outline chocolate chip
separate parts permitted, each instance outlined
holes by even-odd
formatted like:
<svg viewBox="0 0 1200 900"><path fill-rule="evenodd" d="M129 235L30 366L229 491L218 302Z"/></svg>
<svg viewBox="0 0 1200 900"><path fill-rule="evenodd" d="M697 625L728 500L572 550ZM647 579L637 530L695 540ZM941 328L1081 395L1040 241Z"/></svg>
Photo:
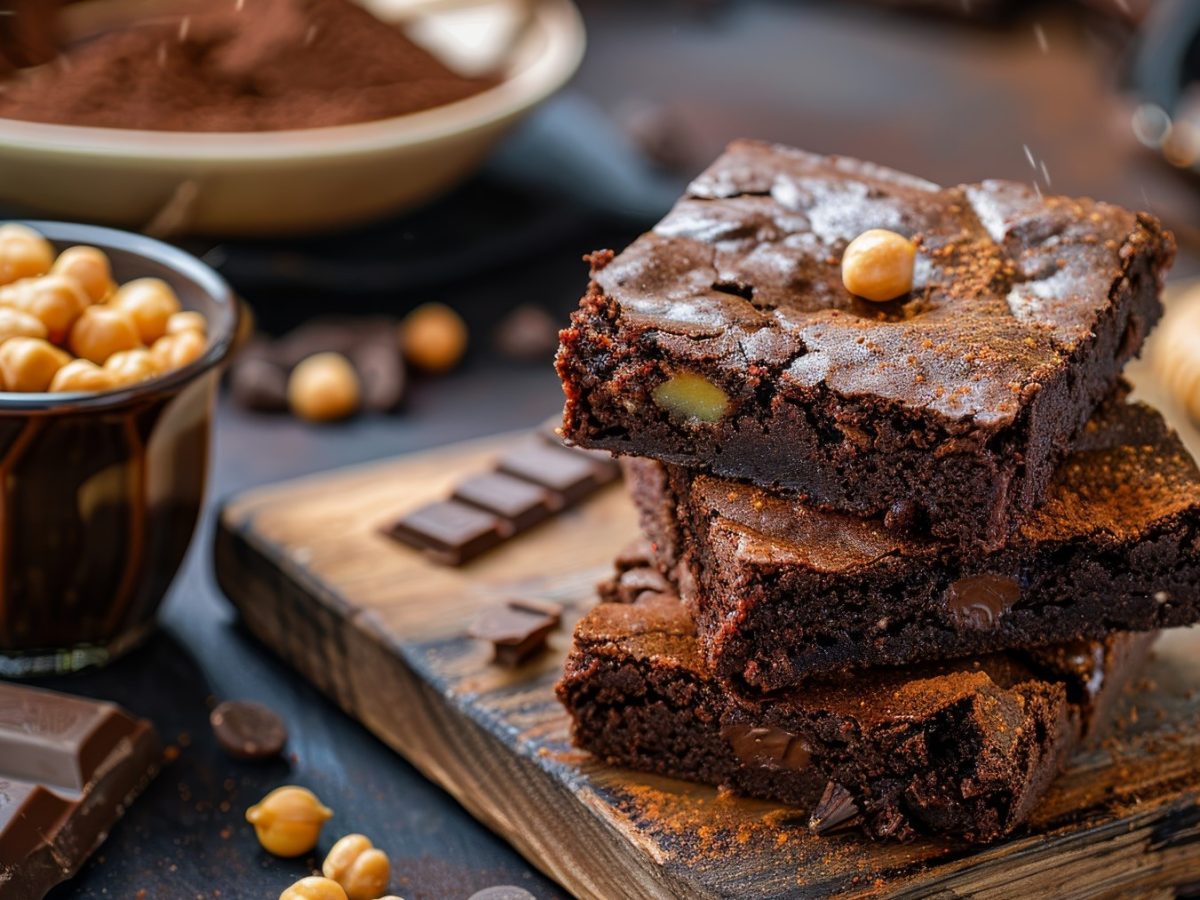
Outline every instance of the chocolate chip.
<svg viewBox="0 0 1200 900"><path fill-rule="evenodd" d="M495 515L453 500L432 502L411 512L385 529L385 533L397 540L424 551L436 561L450 565L460 565L499 544L505 535L504 522Z"/></svg>
<svg viewBox="0 0 1200 900"><path fill-rule="evenodd" d="M561 616L531 608L520 601L514 601L490 608L481 613L472 624L468 632L470 637L492 643L495 663L511 667L519 665L543 649L549 634L557 627Z"/></svg>
<svg viewBox="0 0 1200 900"><path fill-rule="evenodd" d="M723 725L720 732L742 764L755 767L780 770L801 771L809 767L810 753L800 736L781 729L769 726L758 727L742 724Z"/></svg>
<svg viewBox="0 0 1200 900"><path fill-rule="evenodd" d="M988 574L959 579L950 585L947 597L947 607L954 622L961 628L972 630L988 630L994 627L1001 616L1017 603L1021 595L1020 585L1010 577Z"/></svg>
<svg viewBox="0 0 1200 900"><path fill-rule="evenodd" d="M556 319L543 309L528 305L522 305L511 311L500 323L495 332L494 339L497 350L507 358L524 362L550 362L557 350L559 325Z"/></svg>
<svg viewBox="0 0 1200 900"><path fill-rule="evenodd" d="M471 895L467 900L536 900L535 896L525 889L516 886L506 885L487 887Z"/></svg>
<svg viewBox="0 0 1200 900"><path fill-rule="evenodd" d="M287 730L281 718L271 709L259 703L235 700L221 703L210 713L210 723L219 744L229 755L239 759L262 760L277 756L282 750L287 740Z"/></svg>
<svg viewBox="0 0 1200 900"><path fill-rule="evenodd" d="M861 817L859 809L852 796L843 786L829 781L821 798L811 812L808 827L814 834L823 834L830 833L855 824Z"/></svg>

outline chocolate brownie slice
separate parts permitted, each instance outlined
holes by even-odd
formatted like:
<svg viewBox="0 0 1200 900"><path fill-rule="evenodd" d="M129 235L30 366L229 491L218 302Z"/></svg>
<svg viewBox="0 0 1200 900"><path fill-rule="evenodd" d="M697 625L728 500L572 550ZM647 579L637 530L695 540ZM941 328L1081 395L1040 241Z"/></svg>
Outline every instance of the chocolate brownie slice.
<svg viewBox="0 0 1200 900"><path fill-rule="evenodd" d="M998 547L1040 498L1057 464L1161 314L1159 291L1175 250L1172 238L1153 217L1091 200L1041 196L1026 185L996 181L945 188L871 164L740 140L693 183L668 217L619 255L593 253L591 286L562 336L557 365L565 391L564 434L581 445L648 457L803 495L815 506L882 518L895 531L924 532L972 546ZM844 288L839 265L848 241L876 227L898 232L918 244L913 291L887 303L871 303Z"/></svg>
<svg viewBox="0 0 1200 900"><path fill-rule="evenodd" d="M1083 642L1032 654L1018 652L905 670L876 669L837 683L817 683L758 704L739 701L708 673L693 624L683 605L670 593L643 591L634 603L601 603L578 623L558 694L573 718L574 742L610 764L722 786L742 794L811 808L826 781L839 785L841 817L846 819L850 804L872 836L902 839L933 833L985 843L1009 833L1025 818L1081 740L1101 732L1113 702L1138 670L1156 634L1117 633L1100 642Z"/></svg>
<svg viewBox="0 0 1200 900"><path fill-rule="evenodd" d="M1186 449L1154 410L1117 394L1099 409L1049 486L1047 497L1003 550L964 554L956 545L892 534L868 520L817 510L751 486L645 460L626 460L631 492L667 570L674 564L682 595L696 615L701 642L716 675L734 690L752 697L842 670L954 657L1083 638L1098 639L1114 630L1150 630L1200 621L1200 474Z"/></svg>

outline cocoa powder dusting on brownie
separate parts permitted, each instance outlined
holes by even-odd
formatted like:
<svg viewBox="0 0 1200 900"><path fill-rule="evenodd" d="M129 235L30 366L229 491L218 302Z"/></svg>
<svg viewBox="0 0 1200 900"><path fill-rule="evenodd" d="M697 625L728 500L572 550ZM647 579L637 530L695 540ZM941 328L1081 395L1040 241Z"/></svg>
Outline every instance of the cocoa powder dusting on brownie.
<svg viewBox="0 0 1200 900"><path fill-rule="evenodd" d="M466 98L496 84L495 78L463 78L391 26L348 0L249 0L242 4L215 4L192 14L146 19L69 46L57 62L17 73L5 81L0 97L0 117L59 124L194 132L278 130L329 126L376 120L423 110Z"/></svg>

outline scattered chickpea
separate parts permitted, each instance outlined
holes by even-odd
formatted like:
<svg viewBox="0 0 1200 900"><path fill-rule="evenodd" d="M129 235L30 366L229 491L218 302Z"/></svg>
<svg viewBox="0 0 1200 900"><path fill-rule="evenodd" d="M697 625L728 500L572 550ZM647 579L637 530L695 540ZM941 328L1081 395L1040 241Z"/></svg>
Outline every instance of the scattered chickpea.
<svg viewBox="0 0 1200 900"><path fill-rule="evenodd" d="M51 273L65 276L77 282L92 303L103 303L116 289L108 258L100 249L88 246L75 246L62 251L51 267Z"/></svg>
<svg viewBox="0 0 1200 900"><path fill-rule="evenodd" d="M347 894L337 882L326 878L315 876L309 876L293 884L280 895L279 900L347 900Z"/></svg>
<svg viewBox="0 0 1200 900"><path fill-rule="evenodd" d="M151 352L143 347L115 352L105 361L103 369L111 374L118 387L137 383L159 375L161 371Z"/></svg>
<svg viewBox="0 0 1200 900"><path fill-rule="evenodd" d="M41 235L32 229L16 223L11 223L0 226L0 285L6 285L19 280L43 275L50 270L54 257L54 251L50 243Z"/></svg>
<svg viewBox="0 0 1200 900"><path fill-rule="evenodd" d="M12 337L32 337L45 339L48 335L46 327L39 319L32 315L15 309L0 307L0 343Z"/></svg>
<svg viewBox="0 0 1200 900"><path fill-rule="evenodd" d="M407 361L417 368L434 373L448 371L458 364L465 352L468 339L467 327L457 312L442 303L427 303L411 311L400 323L400 338L402 350Z"/></svg>
<svg viewBox="0 0 1200 900"><path fill-rule="evenodd" d="M347 417L357 411L360 402L361 386L356 372L348 360L339 353L326 352L312 355L298 364L292 372L288 380L288 401L294 413L302 418L316 422L330 421Z"/></svg>
<svg viewBox="0 0 1200 900"><path fill-rule="evenodd" d="M12 337L0 345L0 370L5 390L20 392L42 392L48 389L56 373L70 361L70 355L43 339L31 337Z"/></svg>
<svg viewBox="0 0 1200 900"><path fill-rule="evenodd" d="M90 304L87 296L76 281L59 274L51 274L21 281L0 290L0 304L32 315L41 320L47 329L49 339L57 344L67 336L75 322Z"/></svg>
<svg viewBox="0 0 1200 900"><path fill-rule="evenodd" d="M88 307L70 331L69 348L77 356L101 365L116 352L135 349L142 346L139 331L132 317L123 309L104 306Z"/></svg>
<svg viewBox="0 0 1200 900"><path fill-rule="evenodd" d="M369 838L361 834L350 834L338 840L330 850L322 866L322 872L327 878L335 880L343 887L349 900L375 900L386 890L390 877L390 863L387 854L375 847Z"/></svg>
<svg viewBox="0 0 1200 900"><path fill-rule="evenodd" d="M884 229L871 229L854 238L845 249L842 260L842 279L847 291L871 301L884 302L902 296L912 290L916 249L912 241L900 234Z"/></svg>
<svg viewBox="0 0 1200 900"><path fill-rule="evenodd" d="M100 392L110 390L117 386L117 381L113 372L98 366L88 360L74 359L64 365L55 375L49 386L50 392Z"/></svg>
<svg viewBox="0 0 1200 900"><path fill-rule="evenodd" d="M274 790L247 811L246 818L254 826L258 840L264 849L276 856L293 857L305 854L315 848L323 823L334 814L309 790L295 786L285 786ZM296 898L309 896L297 893ZM325 896L314 894L314 898ZM338 890L344 896L339 885Z"/></svg>
<svg viewBox="0 0 1200 900"><path fill-rule="evenodd" d="M141 278L129 282L119 287L112 301L114 306L128 313L136 325L142 342L149 345L166 333L168 323L172 316L180 312L180 302L172 289L166 282L156 278Z"/></svg>
<svg viewBox="0 0 1200 900"><path fill-rule="evenodd" d="M201 331L188 330L173 334L165 334L154 342L150 350L161 372L165 372L180 368L195 360L202 355L207 346L207 339Z"/></svg>
<svg viewBox="0 0 1200 900"><path fill-rule="evenodd" d="M197 331L203 334L207 334L207 321L201 313L193 311L181 311L170 316L166 325L166 334L171 335L187 331Z"/></svg>

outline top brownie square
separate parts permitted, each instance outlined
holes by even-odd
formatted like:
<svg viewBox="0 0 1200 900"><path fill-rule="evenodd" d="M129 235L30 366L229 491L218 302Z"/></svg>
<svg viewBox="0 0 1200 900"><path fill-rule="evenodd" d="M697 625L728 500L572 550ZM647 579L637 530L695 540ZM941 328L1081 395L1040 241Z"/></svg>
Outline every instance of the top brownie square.
<svg viewBox="0 0 1200 900"><path fill-rule="evenodd" d="M1036 506L1056 465L1162 312L1158 295L1174 253L1173 240L1154 217L1091 200L1041 196L1027 185L993 181L948 188L864 162L739 140L696 181L664 220L615 258L609 251L591 254L592 282L562 339L557 364L566 395L564 436L582 445L649 457L796 493L813 505L883 519L887 528L928 533L970 546L1000 547L1023 514ZM853 296L843 285L840 260L849 241L876 227L908 236L918 246L912 292L883 304Z"/></svg>

